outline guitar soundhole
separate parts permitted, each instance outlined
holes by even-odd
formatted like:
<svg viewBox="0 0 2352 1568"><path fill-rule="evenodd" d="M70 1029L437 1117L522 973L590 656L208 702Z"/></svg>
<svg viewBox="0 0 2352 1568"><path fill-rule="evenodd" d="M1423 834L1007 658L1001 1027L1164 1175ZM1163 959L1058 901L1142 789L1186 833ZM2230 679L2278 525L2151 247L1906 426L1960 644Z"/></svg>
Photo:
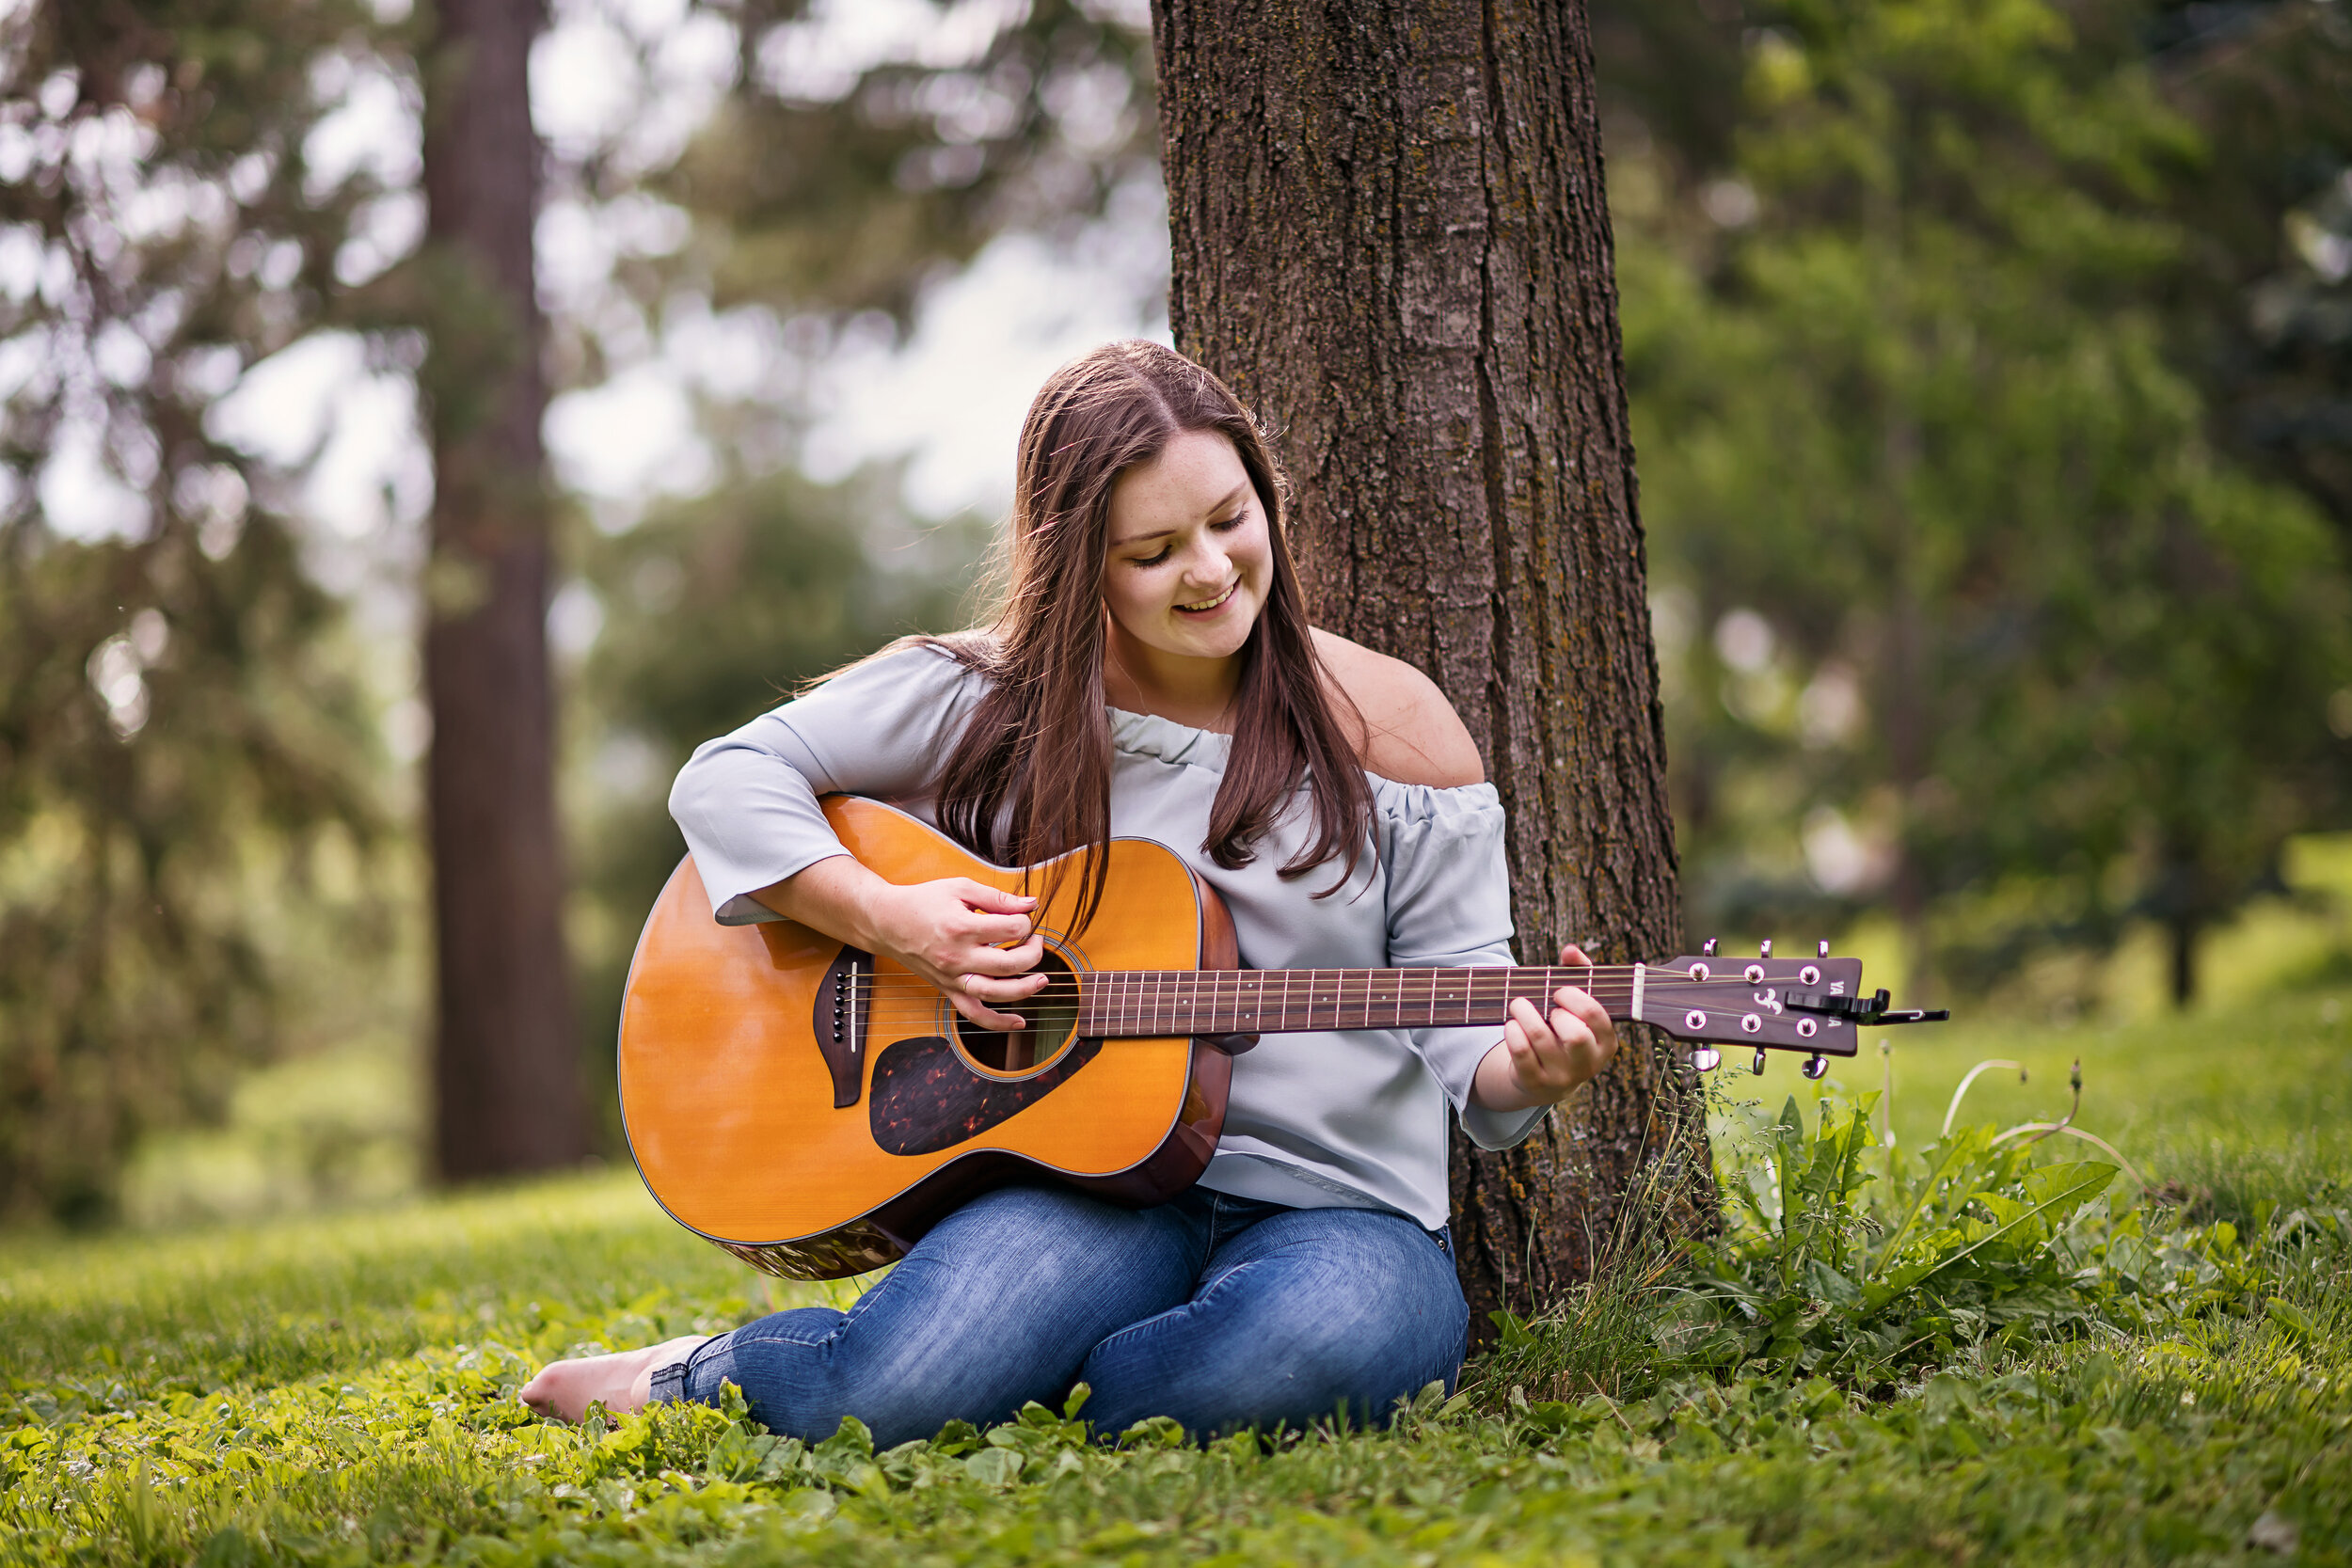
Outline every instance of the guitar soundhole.
<svg viewBox="0 0 2352 1568"><path fill-rule="evenodd" d="M1009 1073L1028 1072L1052 1061L1071 1044L1078 1017L1078 980L1062 954L1048 945L1038 968L1049 975L1045 988L1033 997L1003 1007L1027 1020L1031 1027L1018 1032L989 1031L957 1014L955 1021L958 1045L971 1060L987 1070Z"/></svg>

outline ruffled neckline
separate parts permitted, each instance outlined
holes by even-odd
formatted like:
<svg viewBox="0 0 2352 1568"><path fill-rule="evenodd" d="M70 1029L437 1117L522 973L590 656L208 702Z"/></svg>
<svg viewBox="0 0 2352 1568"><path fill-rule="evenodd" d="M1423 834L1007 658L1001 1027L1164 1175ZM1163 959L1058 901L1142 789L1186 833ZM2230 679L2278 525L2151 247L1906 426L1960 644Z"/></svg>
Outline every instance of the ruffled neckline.
<svg viewBox="0 0 2352 1568"><path fill-rule="evenodd" d="M1137 713L1108 706L1112 745L1116 750L1152 757L1168 763L1198 767L1222 773L1230 756L1232 737L1223 733L1190 727L1161 716Z"/></svg>
<svg viewBox="0 0 2352 1568"><path fill-rule="evenodd" d="M1222 774L1230 757L1233 737L1227 734L1192 727L1166 718L1107 706L1111 738L1114 750ZM1366 770L1377 805L1390 815L1410 819L1443 814L1447 808L1499 808L1500 797L1491 781L1455 786L1439 786L1404 783Z"/></svg>

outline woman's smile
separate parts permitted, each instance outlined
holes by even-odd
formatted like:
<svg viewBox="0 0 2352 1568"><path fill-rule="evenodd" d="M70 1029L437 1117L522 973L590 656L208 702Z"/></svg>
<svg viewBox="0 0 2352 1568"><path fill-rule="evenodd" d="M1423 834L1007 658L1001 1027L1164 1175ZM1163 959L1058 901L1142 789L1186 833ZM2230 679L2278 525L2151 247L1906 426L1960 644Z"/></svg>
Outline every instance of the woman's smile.
<svg viewBox="0 0 2352 1568"><path fill-rule="evenodd" d="M1230 602L1240 586L1240 579L1237 576L1211 598L1198 602L1179 604L1174 607L1179 613L1200 616L1205 616L1221 609Z"/></svg>

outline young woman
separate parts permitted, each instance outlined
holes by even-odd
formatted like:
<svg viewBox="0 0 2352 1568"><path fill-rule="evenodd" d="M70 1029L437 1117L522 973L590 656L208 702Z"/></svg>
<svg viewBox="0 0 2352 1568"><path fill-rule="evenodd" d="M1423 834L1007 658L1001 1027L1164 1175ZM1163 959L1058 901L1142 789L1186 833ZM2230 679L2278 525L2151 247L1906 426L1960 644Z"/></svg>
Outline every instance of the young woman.
<svg viewBox="0 0 2352 1568"><path fill-rule="evenodd" d="M1224 896L1250 968L1454 966L1512 963L1502 813L1465 728L1434 685L1409 667L1310 626L1282 529L1283 482L1253 420L1221 382L1168 349L1135 341L1100 348L1057 371L1034 401L1022 436L1005 608L986 632L903 641L697 751L670 802L723 923L789 918L905 965L989 1028L1020 1028L1019 1006L1043 983L1028 900L960 879L894 886L849 857L818 809L818 795L843 790L894 801L1000 864L1026 865L1121 834L1155 838L1184 858ZM576 1420L593 1399L622 1411L667 1398L715 1402L730 1379L771 1430L818 1440L853 1414L885 1445L930 1435L952 1418L985 1423L1088 1382L1098 1432L1167 1414L1200 1434L1248 1424L1385 1418L1398 1399L1459 1371L1468 1328L1446 1231L1448 1107L1481 1147L1507 1148L1610 1060L1617 1045L1606 1012L1582 990L1561 990L1544 1006L1520 998L1499 1041L1490 1027L1277 1035L1235 1060L1224 1134L1201 1181L1173 1202L1134 1212L1045 1184L996 1190L952 1212L849 1310L787 1310L725 1334L548 1366L522 1392L534 1407Z"/></svg>

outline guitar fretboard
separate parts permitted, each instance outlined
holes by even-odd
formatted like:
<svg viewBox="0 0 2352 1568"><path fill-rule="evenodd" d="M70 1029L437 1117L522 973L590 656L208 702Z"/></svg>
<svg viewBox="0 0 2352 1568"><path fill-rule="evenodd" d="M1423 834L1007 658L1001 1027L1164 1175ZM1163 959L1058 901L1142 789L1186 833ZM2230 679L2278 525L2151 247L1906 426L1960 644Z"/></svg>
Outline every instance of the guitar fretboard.
<svg viewBox="0 0 2352 1568"><path fill-rule="evenodd" d="M1563 985L1589 990L1615 1020L1635 1019L1641 965L1579 966L1252 971L1127 971L1087 974L1082 981L1077 1034L1104 1037L1406 1028L1502 1023L1514 998L1545 999Z"/></svg>

